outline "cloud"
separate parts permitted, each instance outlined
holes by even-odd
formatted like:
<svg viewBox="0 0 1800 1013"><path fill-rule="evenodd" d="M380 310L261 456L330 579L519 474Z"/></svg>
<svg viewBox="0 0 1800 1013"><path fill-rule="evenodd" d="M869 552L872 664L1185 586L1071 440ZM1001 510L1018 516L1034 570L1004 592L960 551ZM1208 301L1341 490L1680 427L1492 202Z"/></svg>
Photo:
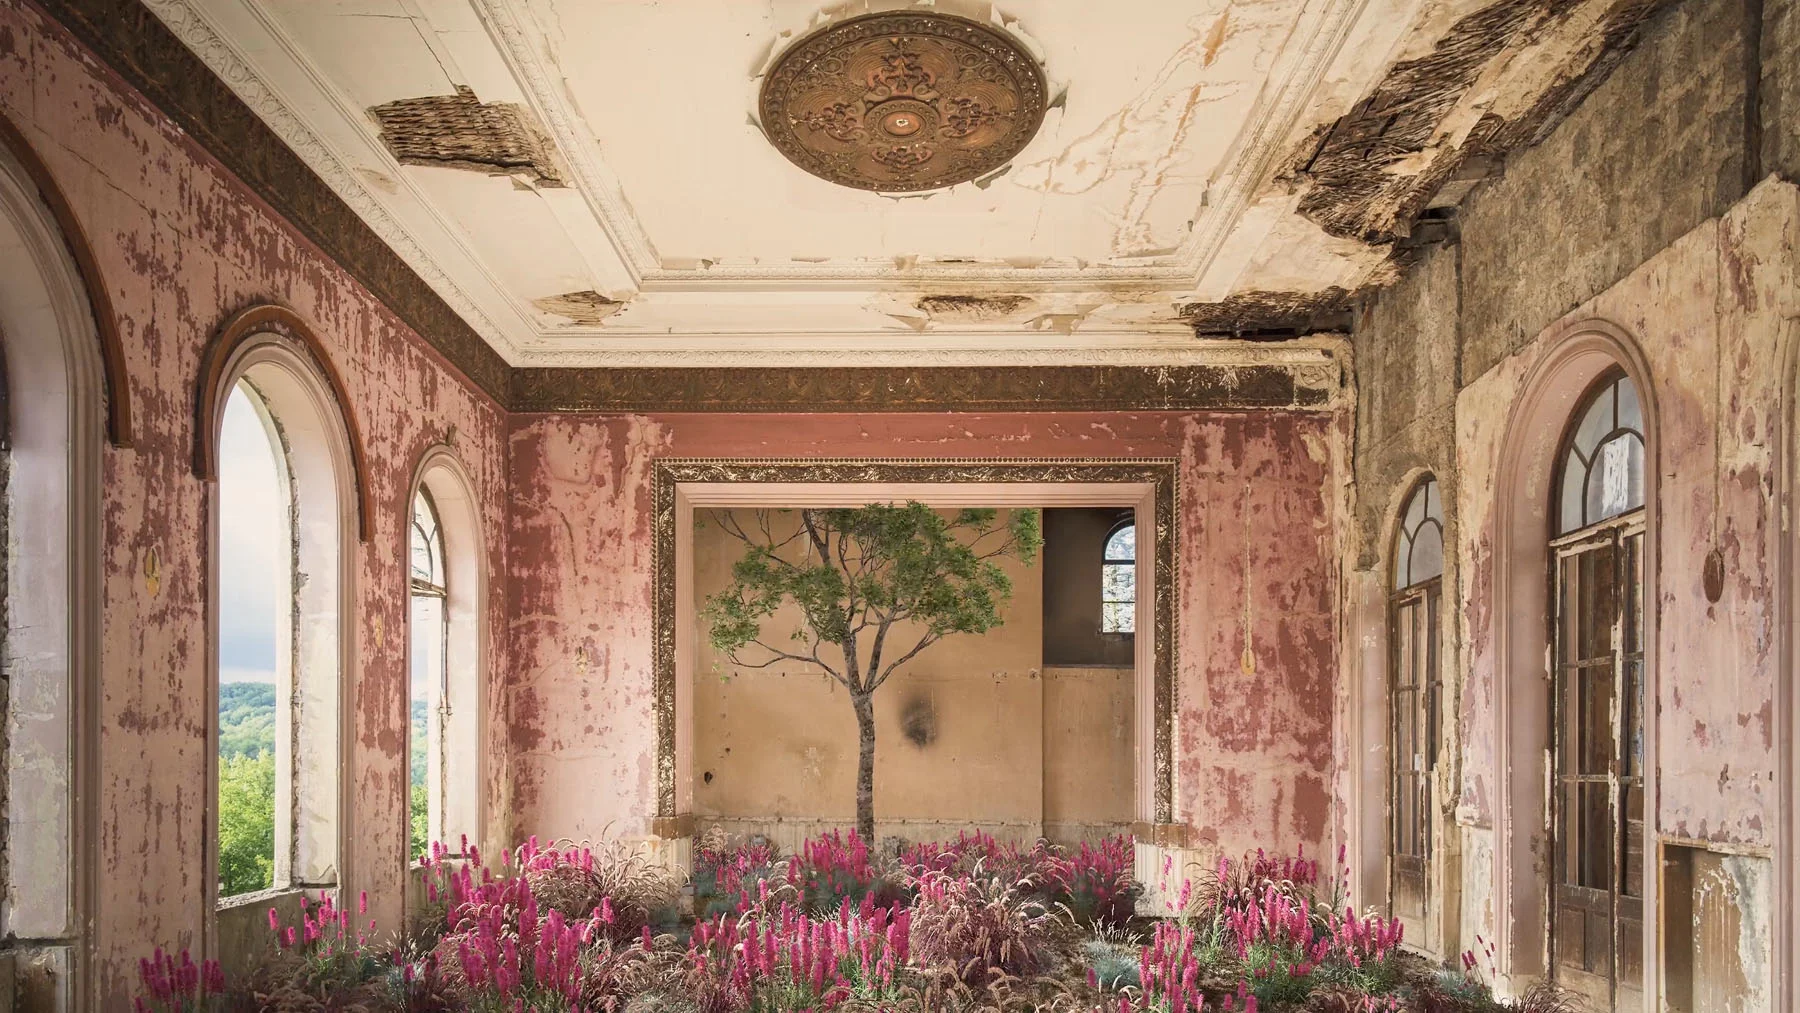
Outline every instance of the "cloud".
<svg viewBox="0 0 1800 1013"><path fill-rule="evenodd" d="M291 563L287 527L287 499L271 438L242 388L230 395L224 415L219 446L219 621L221 678L229 671L274 673L278 611L277 592L281 574Z"/></svg>

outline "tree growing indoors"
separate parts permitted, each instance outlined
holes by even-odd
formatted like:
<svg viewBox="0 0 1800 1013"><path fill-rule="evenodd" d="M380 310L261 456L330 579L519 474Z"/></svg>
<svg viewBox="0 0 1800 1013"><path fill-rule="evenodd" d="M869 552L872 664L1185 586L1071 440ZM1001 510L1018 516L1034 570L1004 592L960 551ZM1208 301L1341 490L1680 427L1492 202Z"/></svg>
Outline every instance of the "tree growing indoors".
<svg viewBox="0 0 1800 1013"><path fill-rule="evenodd" d="M916 501L903 504L756 513L749 527L740 513L715 513L718 526L747 546L744 555L733 566L730 585L707 599L702 611L712 645L741 668L765 668L785 662L815 666L846 688L858 722L860 749L856 794L857 830L866 840L874 840L874 695L895 671L949 635L992 631L1003 623L1002 610L1011 597L1013 587L999 560L1013 557L1031 566L1041 543L1040 513L1018 509L1003 523L994 509L964 509L948 516ZM802 624L784 638L765 629L766 622L788 602L800 609Z"/></svg>

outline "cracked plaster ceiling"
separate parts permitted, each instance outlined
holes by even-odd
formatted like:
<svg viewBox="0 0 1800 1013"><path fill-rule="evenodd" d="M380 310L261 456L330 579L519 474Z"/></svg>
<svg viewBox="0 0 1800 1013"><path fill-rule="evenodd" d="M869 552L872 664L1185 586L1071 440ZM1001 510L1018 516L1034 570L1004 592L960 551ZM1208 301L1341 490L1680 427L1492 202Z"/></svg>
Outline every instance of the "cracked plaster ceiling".
<svg viewBox="0 0 1800 1013"><path fill-rule="evenodd" d="M505 358L516 365L1184 362L1207 353L1193 326L1209 303L1231 308L1252 329L1261 300L1291 308L1389 278L1393 252L1303 216L1294 158L1377 87L1396 62L1424 55L1479 3L1414 0L1017 1L1004 4L939 0L926 6L1004 26L1041 60L1053 102L1039 133L1002 172L933 193L885 196L836 186L800 171L767 143L755 119L761 75L780 48L827 21L903 3L819 5L797 0L144 0ZM1486 88L1506 85L1488 65Z"/></svg>

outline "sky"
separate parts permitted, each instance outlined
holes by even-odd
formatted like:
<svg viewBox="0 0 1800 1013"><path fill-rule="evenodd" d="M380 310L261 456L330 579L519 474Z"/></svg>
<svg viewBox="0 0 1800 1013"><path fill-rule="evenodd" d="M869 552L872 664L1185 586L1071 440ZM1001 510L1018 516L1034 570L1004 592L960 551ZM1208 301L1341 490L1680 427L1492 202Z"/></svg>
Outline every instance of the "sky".
<svg viewBox="0 0 1800 1013"><path fill-rule="evenodd" d="M248 396L239 388L227 399L219 446L220 536L220 682L274 681L276 665L277 598L275 577L288 563L282 509L286 498L270 439ZM421 649L413 652L412 692L416 698L426 699L432 682L431 652ZM426 603L428 622L436 621L435 603Z"/></svg>
<svg viewBox="0 0 1800 1013"><path fill-rule="evenodd" d="M285 565L286 551L283 518L285 500L270 438L248 397L240 387L227 400L219 446L220 542L220 681L274 681L277 598L274 578Z"/></svg>

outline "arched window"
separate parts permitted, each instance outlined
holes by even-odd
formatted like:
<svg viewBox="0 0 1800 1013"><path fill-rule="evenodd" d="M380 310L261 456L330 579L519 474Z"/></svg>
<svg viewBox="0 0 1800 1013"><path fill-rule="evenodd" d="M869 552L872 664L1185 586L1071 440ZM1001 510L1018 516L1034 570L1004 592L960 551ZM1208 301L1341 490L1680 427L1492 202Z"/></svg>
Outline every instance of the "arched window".
<svg viewBox="0 0 1800 1013"><path fill-rule="evenodd" d="M439 761L443 710L446 705L445 666L448 629L447 596L440 526L429 493L421 487L413 498L410 555L411 690L409 700L409 850L414 857L424 854L433 837L441 838L442 765Z"/></svg>
<svg viewBox="0 0 1800 1013"><path fill-rule="evenodd" d="M214 830L215 884L222 908L243 909L237 898L267 889L298 890L342 886L342 719L349 639L345 633L351 585L349 541L356 515L349 436L329 381L303 342L269 331L243 337L231 350L210 393L216 482L212 508L212 658L218 689L214 791L219 802ZM220 924L220 945L231 945L238 927Z"/></svg>
<svg viewBox="0 0 1800 1013"><path fill-rule="evenodd" d="M1132 634L1135 630L1136 600L1136 555L1135 522L1127 521L1116 527L1108 536L1103 551L1101 633Z"/></svg>
<svg viewBox="0 0 1800 1013"><path fill-rule="evenodd" d="M1555 535L1552 539L1555 632L1551 735L1553 892L1549 926L1554 979L1601 1009L1637 1008L1641 1004L1644 864L1643 692L1644 686L1643 586L1645 447L1639 394L1632 381L1617 370L1603 376L1584 397L1565 436L1557 471Z"/></svg>
<svg viewBox="0 0 1800 1013"><path fill-rule="evenodd" d="M1393 544L1390 607L1389 745L1390 769L1389 901L1393 915L1406 923L1408 939L1426 940L1425 919L1430 892L1435 800L1434 772L1439 750L1439 703L1441 687L1439 637L1444 549L1442 507L1437 480L1428 476L1414 485L1401 513Z"/></svg>
<svg viewBox="0 0 1800 1013"><path fill-rule="evenodd" d="M467 478L453 453L445 446L426 454L411 503L409 606L410 645L408 845L411 858L418 859L435 839L455 848L464 836L478 843L480 826L482 621L484 585L478 515Z"/></svg>
<svg viewBox="0 0 1800 1013"><path fill-rule="evenodd" d="M1634 384L1622 375L1613 375L1591 392L1565 445L1559 483L1558 535L1564 535L1644 507L1645 447L1641 404Z"/></svg>
<svg viewBox="0 0 1800 1013"><path fill-rule="evenodd" d="M280 719L279 685L291 682L291 665L282 663L292 640L291 606L293 571L291 496L287 460L263 400L247 380L239 380L229 394L219 429L218 550L226 564L219 567L218 624L219 697L217 826L219 895L227 897L265 890L275 886L278 726L291 736L291 722Z"/></svg>

